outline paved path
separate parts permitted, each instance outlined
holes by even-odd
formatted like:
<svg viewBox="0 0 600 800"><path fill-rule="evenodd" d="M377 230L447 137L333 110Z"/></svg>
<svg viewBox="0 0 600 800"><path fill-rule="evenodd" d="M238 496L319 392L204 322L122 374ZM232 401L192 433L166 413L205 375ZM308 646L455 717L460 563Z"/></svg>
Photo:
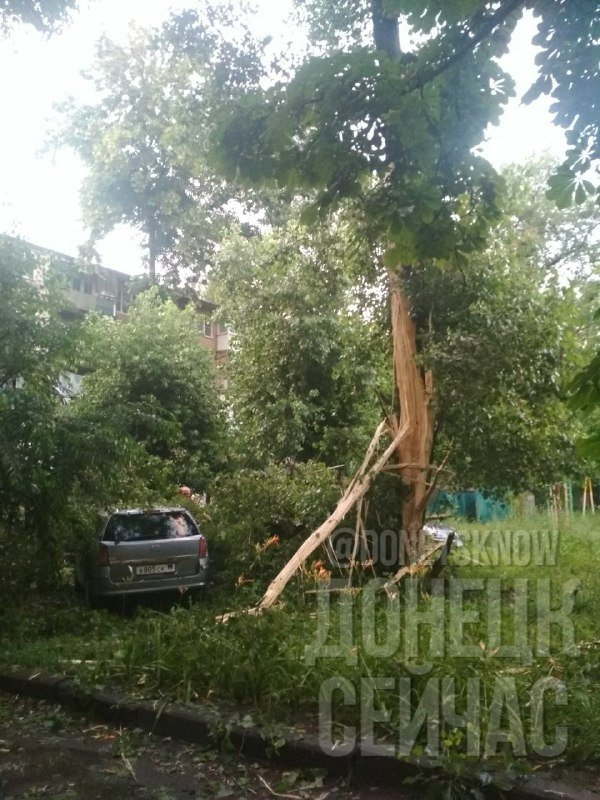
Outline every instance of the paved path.
<svg viewBox="0 0 600 800"><path fill-rule="evenodd" d="M15 697L0 693L0 800L19 798L23 800L130 800L212 800L246 798L270 800L277 797L300 800L413 800L424 793L414 794L406 786L393 790L364 787L349 789L341 781L333 782L318 772L302 772L280 769L269 763L257 763L234 754L222 753L126 729L118 729L66 712L58 705Z"/></svg>

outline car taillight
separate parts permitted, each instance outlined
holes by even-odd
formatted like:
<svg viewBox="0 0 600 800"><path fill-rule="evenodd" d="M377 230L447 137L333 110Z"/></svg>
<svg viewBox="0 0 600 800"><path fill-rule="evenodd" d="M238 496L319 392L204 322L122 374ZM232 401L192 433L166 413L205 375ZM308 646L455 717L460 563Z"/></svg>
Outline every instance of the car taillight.
<svg viewBox="0 0 600 800"><path fill-rule="evenodd" d="M107 567L110 563L109 554L109 550L107 544L100 544L98 552L97 561L97 565Z"/></svg>
<svg viewBox="0 0 600 800"><path fill-rule="evenodd" d="M199 542L199 556L200 558L204 558L206 557L208 553L207 542L205 538L201 536Z"/></svg>

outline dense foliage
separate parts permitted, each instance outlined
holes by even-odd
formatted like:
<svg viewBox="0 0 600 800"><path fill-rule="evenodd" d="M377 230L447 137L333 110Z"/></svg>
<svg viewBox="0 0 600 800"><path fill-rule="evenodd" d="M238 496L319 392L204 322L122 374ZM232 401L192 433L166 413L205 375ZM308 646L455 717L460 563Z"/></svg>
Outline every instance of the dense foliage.
<svg viewBox="0 0 600 800"><path fill-rule="evenodd" d="M586 433L581 442L581 448L584 454L592 459L596 464L600 463L600 349L597 349L595 354L591 359L575 377L571 386L572 394L571 403L573 407L583 413L585 420L583 427ZM600 319L600 310L595 313L595 320ZM598 341L597 332L593 340Z"/></svg>
<svg viewBox="0 0 600 800"><path fill-rule="evenodd" d="M9 588L15 580L56 582L64 564L69 562L76 540L97 527L96 511L111 505L126 506L168 500L175 495L177 482L185 482L201 490L215 474L219 460L219 418L218 399L210 355L199 346L198 320L193 310L182 311L153 293L139 299L127 323L93 316L84 321L66 322L60 312L66 308L63 283L50 260L36 256L25 244L8 238L0 240L0 486L0 547ZM81 393L72 398L67 374L75 368L87 372ZM17 536L21 544L17 550L11 544Z"/></svg>
<svg viewBox="0 0 600 800"><path fill-rule="evenodd" d="M594 203L560 210L544 194L553 164L544 161L504 170L503 213L491 230L489 246L453 270L434 260L404 271L425 365L433 365L438 381L436 436L439 461L449 453L452 486L474 485L505 492L546 484L578 470L573 445L578 422L562 402L565 389L579 362L586 309L577 299L580 284L584 289L598 256L597 211ZM225 318L232 324L232 353L228 370L228 395L241 463L259 465L271 459L319 457L352 471L381 412L380 396L389 407L394 401L389 382L389 311L372 252L357 239L353 217L340 214L326 225L314 223L304 230L293 221L257 236L230 235L224 240L212 277L212 289L217 295ZM566 288L567 278L577 279L575 288Z"/></svg>
<svg viewBox="0 0 600 800"><path fill-rule="evenodd" d="M52 277L52 265L47 259L36 258L24 244L16 240L2 239L0 253L0 316L2 328L2 347L0 359L0 532L9 582L25 574L31 583L39 579L52 583L57 578L72 536L90 521L95 509L110 498L116 499L139 481L138 471L142 467L138 445L123 441L108 418L101 419L80 413L76 405L67 402L66 375L74 359L74 349L80 335L78 324L66 325L60 314L64 299L60 282ZM23 550L10 545L19 538Z"/></svg>
<svg viewBox="0 0 600 800"><path fill-rule="evenodd" d="M220 475L213 484L210 503L201 513L202 524L210 538L213 573L217 586L229 592L232 588L244 595L258 599L271 578L286 562L305 538L327 515L339 497L339 488L335 472L318 461L299 464L272 465L263 470L242 469Z"/></svg>
<svg viewBox="0 0 600 800"><path fill-rule="evenodd" d="M377 392L384 353L378 347L377 328L364 317L350 280L351 263L370 256L352 247L350 225L341 223L307 229L298 224L297 218L261 236L231 235L223 242L211 283L221 305L220 312L232 327L232 348L227 369L228 396L232 411L235 449L242 463L256 466L288 458L301 461L318 458L331 465L343 464L348 471L361 456L378 416Z"/></svg>
<svg viewBox="0 0 600 800"><path fill-rule="evenodd" d="M17 241L2 237L0 241L0 425L0 513L5 524L12 524L24 514L36 517L41 515L53 489L54 438L61 407L61 398L58 389L60 374L65 365L65 350L67 333L58 315L59 294L53 285L42 286L43 271L48 265L34 262L26 247ZM32 526L41 538L44 534L43 526Z"/></svg>
<svg viewBox="0 0 600 800"><path fill-rule="evenodd" d="M99 316L89 317L84 328L80 352L80 364L85 374L81 394L73 401L76 412L108 420L120 431L121 436L141 445L149 457L159 460L174 482L187 484L203 492L219 465L219 402L212 355L200 345L200 321L194 308L179 309L172 300L162 300L157 290L153 289L141 295L130 309L125 322Z"/></svg>
<svg viewBox="0 0 600 800"><path fill-rule="evenodd" d="M491 230L489 246L469 259L456 273L431 264L407 276L417 318L428 320L422 327L424 358L433 364L439 381L437 430L440 455L450 448L450 461L459 484L514 490L547 484L577 472L578 467L573 448L578 422L563 402L567 386L580 361L583 342L580 328L587 315L575 289L567 287L567 277L579 275L586 286L598 256L598 211L594 203L560 210L544 195L552 164L540 162L505 170L504 213Z"/></svg>

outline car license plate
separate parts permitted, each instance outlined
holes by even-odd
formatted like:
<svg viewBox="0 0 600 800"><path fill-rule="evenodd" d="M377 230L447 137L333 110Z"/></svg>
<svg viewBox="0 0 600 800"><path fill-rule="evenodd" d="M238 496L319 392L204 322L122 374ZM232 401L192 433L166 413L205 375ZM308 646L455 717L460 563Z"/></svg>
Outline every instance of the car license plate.
<svg viewBox="0 0 600 800"><path fill-rule="evenodd" d="M155 564L151 565L138 566L136 569L136 573L138 576L143 575L152 575L168 573L175 573L175 564Z"/></svg>

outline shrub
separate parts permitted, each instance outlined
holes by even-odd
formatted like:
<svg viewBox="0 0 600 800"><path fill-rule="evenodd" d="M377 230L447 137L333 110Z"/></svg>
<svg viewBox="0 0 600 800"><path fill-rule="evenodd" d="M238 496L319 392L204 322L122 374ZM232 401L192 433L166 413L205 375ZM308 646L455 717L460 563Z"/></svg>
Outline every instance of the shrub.
<svg viewBox="0 0 600 800"><path fill-rule="evenodd" d="M318 461L298 464L273 465L262 471L242 470L234 474L218 476L214 484L210 501L200 520L210 539L213 574L217 583L231 587L248 586L260 592L291 556L306 536L324 520L340 495L334 472Z"/></svg>

